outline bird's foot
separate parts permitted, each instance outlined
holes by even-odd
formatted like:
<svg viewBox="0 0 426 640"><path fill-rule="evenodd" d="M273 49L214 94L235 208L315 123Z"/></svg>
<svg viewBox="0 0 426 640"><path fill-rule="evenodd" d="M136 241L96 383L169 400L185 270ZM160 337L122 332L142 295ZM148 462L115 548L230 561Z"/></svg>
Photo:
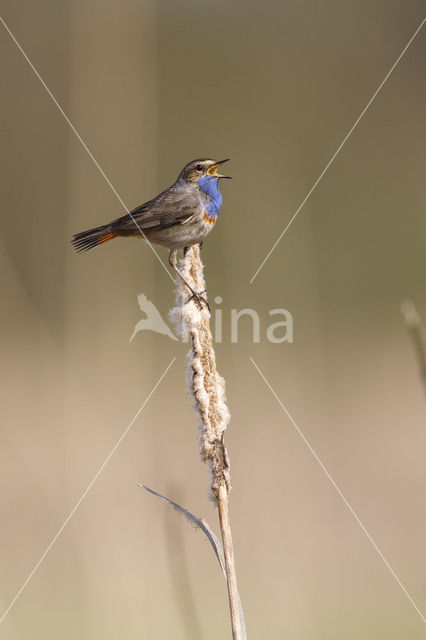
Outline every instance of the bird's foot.
<svg viewBox="0 0 426 640"><path fill-rule="evenodd" d="M208 301L204 298L202 294L206 292L206 290L203 290L203 291L199 293L192 289L191 288L192 294L190 298L189 297L188 303L192 300L194 299L198 305L201 311L202 309L202 302L204 302L209 312L210 312L210 307Z"/></svg>

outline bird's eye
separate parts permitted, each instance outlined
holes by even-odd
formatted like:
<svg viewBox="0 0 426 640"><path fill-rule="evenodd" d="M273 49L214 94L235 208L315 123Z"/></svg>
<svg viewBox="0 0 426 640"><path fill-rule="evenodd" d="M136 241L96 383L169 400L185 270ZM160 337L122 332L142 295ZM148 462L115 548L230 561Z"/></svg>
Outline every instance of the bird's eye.
<svg viewBox="0 0 426 640"><path fill-rule="evenodd" d="M201 164L197 164L195 167L195 169L198 173L199 172L203 171L203 168Z"/></svg>

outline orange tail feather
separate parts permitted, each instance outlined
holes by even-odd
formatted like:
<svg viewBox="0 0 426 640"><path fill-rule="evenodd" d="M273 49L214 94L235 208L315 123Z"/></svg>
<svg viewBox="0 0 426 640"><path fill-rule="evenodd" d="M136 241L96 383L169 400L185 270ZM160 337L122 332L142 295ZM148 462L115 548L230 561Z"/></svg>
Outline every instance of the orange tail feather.
<svg viewBox="0 0 426 640"><path fill-rule="evenodd" d="M72 243L77 252L81 252L86 251L99 245L109 241L119 235L117 232L113 232L109 230L108 225L95 228L89 230L75 235L72 240Z"/></svg>

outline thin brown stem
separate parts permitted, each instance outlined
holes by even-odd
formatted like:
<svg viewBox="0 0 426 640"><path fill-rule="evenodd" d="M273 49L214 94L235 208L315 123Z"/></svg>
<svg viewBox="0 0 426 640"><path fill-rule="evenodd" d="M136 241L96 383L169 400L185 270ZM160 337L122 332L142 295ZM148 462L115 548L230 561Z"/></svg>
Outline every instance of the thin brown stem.
<svg viewBox="0 0 426 640"><path fill-rule="evenodd" d="M231 618L232 632L233 640L244 640L246 636L244 620L241 605L237 584L234 557L231 527L229 517L229 495L225 483L222 483L219 488L218 495L218 508L225 563L229 602Z"/></svg>

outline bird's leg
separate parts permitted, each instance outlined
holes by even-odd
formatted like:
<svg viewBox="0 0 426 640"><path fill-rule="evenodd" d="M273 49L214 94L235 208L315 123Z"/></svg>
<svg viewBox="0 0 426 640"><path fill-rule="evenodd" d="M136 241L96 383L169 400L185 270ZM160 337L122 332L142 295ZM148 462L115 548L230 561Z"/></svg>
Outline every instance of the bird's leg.
<svg viewBox="0 0 426 640"><path fill-rule="evenodd" d="M187 253L191 247L189 246L183 248L183 255L185 259ZM203 241L200 241L199 246L200 251L203 245ZM199 294L201 297L203 293L206 293L206 289L199 293ZM210 308L208 302L203 299L206 303L210 312Z"/></svg>
<svg viewBox="0 0 426 640"><path fill-rule="evenodd" d="M189 284L177 267L177 250L171 250L169 254L169 263L170 265L181 279L187 287L188 287L192 294L188 302L194 298L195 298L201 310L202 308L202 302L206 303L205 304L210 312L210 308L207 300L203 297L201 293L196 292Z"/></svg>
<svg viewBox="0 0 426 640"><path fill-rule="evenodd" d="M199 248L201 252L201 250L203 245L203 240L201 240L199 244Z"/></svg>

